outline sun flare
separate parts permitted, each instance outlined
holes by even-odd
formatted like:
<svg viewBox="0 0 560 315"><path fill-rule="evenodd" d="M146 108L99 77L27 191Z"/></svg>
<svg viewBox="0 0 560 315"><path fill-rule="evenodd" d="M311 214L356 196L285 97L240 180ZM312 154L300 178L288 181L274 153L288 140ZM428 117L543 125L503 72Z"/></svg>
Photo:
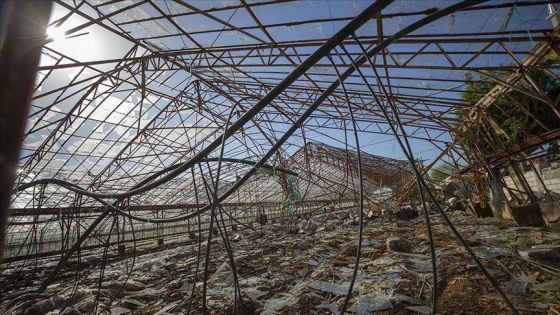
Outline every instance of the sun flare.
<svg viewBox="0 0 560 315"><path fill-rule="evenodd" d="M46 31L47 39L51 39L53 41L61 41L65 39L66 39L66 35L65 31L61 28L53 25L53 26L48 27Z"/></svg>

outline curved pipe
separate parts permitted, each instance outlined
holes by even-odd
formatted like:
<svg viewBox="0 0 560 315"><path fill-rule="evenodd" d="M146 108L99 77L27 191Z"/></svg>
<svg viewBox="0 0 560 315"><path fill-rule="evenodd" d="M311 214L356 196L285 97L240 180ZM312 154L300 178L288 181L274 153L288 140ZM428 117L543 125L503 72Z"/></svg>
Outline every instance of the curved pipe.
<svg viewBox="0 0 560 315"><path fill-rule="evenodd" d="M67 181L57 179L53 178L47 179L42 179L34 181L21 185L15 189L15 192L19 192L38 185L45 184L56 184L60 186L70 185L72 186L79 187L76 185ZM221 157L222 162L236 163L243 164L255 167L258 162L256 162L244 159L226 158L222 158ZM268 164L263 164L258 167L260 167L296 176L299 176L299 174L293 171L284 168L278 167L273 166ZM145 181L149 181L161 176L162 172L167 172L172 171L180 167L183 164L176 164L165 169L155 174L151 175ZM220 158L205 158L198 163L213 162L219 162ZM86 195L91 192L87 190L80 187L79 191L77 190L72 190L81 194ZM103 198L104 194L98 194L102 196L90 196L93 198ZM109 196L108 194L105 196Z"/></svg>
<svg viewBox="0 0 560 315"><path fill-rule="evenodd" d="M358 245L356 251L356 256L354 268L348 291L345 299L340 309L340 314L344 315L347 306L350 300L358 271L363 239L363 218L364 202L363 198L364 192L363 174L362 165L361 149L360 148L358 130L356 122L349 97L344 83L340 77L340 74L331 56L327 56L333 67L340 82L346 101L353 128L353 132L356 144L358 165L359 191L359 232Z"/></svg>
<svg viewBox="0 0 560 315"><path fill-rule="evenodd" d="M147 178L127 192L123 192L110 194L101 194L89 191L83 194L89 197L122 199L143 193L171 180L198 163L210 153L220 146L224 139L228 139L256 115L308 70L342 41L367 22L376 14L395 0L378 0L367 8L327 41L304 61L234 123L221 135L187 161L163 177L153 182L146 184L151 181Z"/></svg>
<svg viewBox="0 0 560 315"><path fill-rule="evenodd" d="M215 214L217 205L219 204L218 190L219 186L219 179L221 172L221 165L224 160L223 156L225 147L226 138L223 136L218 159L218 165L216 173L216 177L212 184L214 184L212 196L209 230L206 247L204 270L203 287L202 289L203 315L207 315L207 306L206 302L207 290L207 285L210 255L210 250L214 220L217 219ZM234 280L234 305L232 311L235 315L238 302L238 293L241 300L242 298L232 251L229 245L227 237L224 237L224 243L230 262L230 267L231 267ZM235 109L241 102L250 98L251 97L246 97L237 101L232 107L226 121L224 133L226 133L229 128L229 124ZM242 309L242 301L240 301L241 307ZM226 233L225 228L223 233Z"/></svg>
<svg viewBox="0 0 560 315"><path fill-rule="evenodd" d="M248 120L252 118L274 98L280 94L286 87L292 83L305 71L324 56L340 42L368 21L370 17L384 8L393 1L380 1L371 5L322 46L272 90L260 101L231 126L231 128L171 174L149 185L143 186L149 179L144 180L128 192L132 195L146 191L175 177L185 170L193 166L199 160L218 147L224 137L228 137L240 129ZM466 0L438 11L406 27L383 41L368 52L367 56L361 56L354 63L359 66L364 64L367 60L404 36L440 18L467 7L480 3L485 1L472 1ZM265 155L257 162L256 166L262 166L299 127L309 118L311 114L339 85L339 80L336 80L326 89ZM90 226L60 261L39 289L39 292L44 292L49 283L64 266L75 250L105 217L109 214L111 209L107 208ZM253 168L219 198L220 202L224 200L242 185L257 170ZM340 75L343 82L356 70L353 66ZM186 215L182 219L190 218L208 210L210 206L207 205L191 215ZM114 194L113 197L119 197L123 194ZM94 195L87 195L94 198Z"/></svg>

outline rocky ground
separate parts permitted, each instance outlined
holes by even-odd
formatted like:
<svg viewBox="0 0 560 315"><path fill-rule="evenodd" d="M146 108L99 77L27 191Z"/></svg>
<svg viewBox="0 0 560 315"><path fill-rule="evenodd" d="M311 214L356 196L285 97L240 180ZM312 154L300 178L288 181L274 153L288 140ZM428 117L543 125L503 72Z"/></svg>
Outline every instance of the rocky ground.
<svg viewBox="0 0 560 315"><path fill-rule="evenodd" d="M351 213L340 212L316 216L310 221L301 218L290 227L283 224L270 224L228 233L235 263L235 272L242 296L240 303L235 304L235 282L225 246L219 235L210 245L206 294L208 314L232 314L235 306L235 314L335 314L345 300L354 271L359 229ZM9 282L11 286L3 291L1 311L7 314L83 314L92 310L105 314L185 314L189 308L192 314L202 314L205 243L189 242L178 241L133 259L131 248L127 248L127 257L117 256L108 260L104 269L99 259L83 260L79 275L75 264L66 269L44 294L31 293L41 282L56 260L46 260L36 266L13 264L9 267L3 266L2 277L21 280ZM429 314L431 310L432 280L430 250L424 218L420 216L406 220L383 217L372 218L364 225L361 255L354 288L346 310L351 314ZM518 227L511 223L491 218L477 219L461 211L448 212L451 221L521 314L560 314L560 233L544 228ZM437 258L438 286L437 312L441 314L508 314L509 309L439 215L430 214ZM26 269L35 271L34 276L26 276Z"/></svg>

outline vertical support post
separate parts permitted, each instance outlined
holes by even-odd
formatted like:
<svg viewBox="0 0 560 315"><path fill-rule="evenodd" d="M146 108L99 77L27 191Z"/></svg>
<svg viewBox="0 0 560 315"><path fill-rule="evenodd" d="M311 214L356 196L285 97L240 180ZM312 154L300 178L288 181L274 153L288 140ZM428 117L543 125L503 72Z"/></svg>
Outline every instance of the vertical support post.
<svg viewBox="0 0 560 315"><path fill-rule="evenodd" d="M519 185L522 187L517 187L523 189L525 194L530 202L536 202L537 200L536 196L534 194L523 173L519 166L519 162L511 162L510 167L513 171L510 175L514 181L515 185Z"/></svg>
<svg viewBox="0 0 560 315"><path fill-rule="evenodd" d="M535 175L537 181L537 185L539 185L541 189L542 188L544 192L552 202L553 199L552 196L545 183L541 175L540 170L538 170L534 160L531 160L530 163L533 171Z"/></svg>
<svg viewBox="0 0 560 315"><path fill-rule="evenodd" d="M46 39L46 29L53 1L1 1L0 37L0 126L0 173L4 174L0 178L0 261L3 256L5 229L16 172L29 106L42 47Z"/></svg>
<svg viewBox="0 0 560 315"><path fill-rule="evenodd" d="M499 205L500 215L503 218L505 218L504 212L505 213L510 217L511 213L507 213L508 209L511 209L511 204L509 200L507 195L505 194L502 182L500 179L501 177L503 181L503 179L498 170L498 169L493 168L489 165L487 160L484 160L487 171L496 186L497 189L496 189L504 203L505 203L504 208L501 208L501 204ZM495 210L497 210L496 207Z"/></svg>

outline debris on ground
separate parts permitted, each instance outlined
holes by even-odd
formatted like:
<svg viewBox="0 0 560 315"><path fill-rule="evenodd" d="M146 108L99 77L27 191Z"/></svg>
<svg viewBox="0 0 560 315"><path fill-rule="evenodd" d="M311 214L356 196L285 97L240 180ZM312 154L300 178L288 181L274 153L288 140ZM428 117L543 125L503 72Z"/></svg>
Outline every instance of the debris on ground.
<svg viewBox="0 0 560 315"><path fill-rule="evenodd" d="M131 273L131 259L116 259L106 266L103 281L99 284L99 273L82 270L78 291L74 289L75 266L65 270L58 282L49 286L44 294L26 293L15 290L1 292L5 296L1 311L8 314L26 310L25 314L37 310L45 314L70 314L89 311L95 306L100 314L184 314L188 309L195 314L202 313L202 288L206 288L207 311L212 314L246 314L333 314L340 310L353 278L359 237L356 225L342 223L352 221L356 211L349 210L300 220L297 233L280 223L258 225L254 231L229 235L235 242L229 242L235 263L235 277L223 240L215 236L210 246L210 262L204 286L204 257L196 257L199 244L194 241L187 245L168 246L157 251L137 257ZM432 267L428 237L423 217L391 218L373 215L364 228L359 266L347 310L348 314L431 314ZM543 227L521 227L493 218L475 218L462 211L449 211L448 216L488 271L523 314L559 313L560 307L560 233ZM430 213L435 247L438 276L438 293L437 314L504 314L510 312L482 272L456 240L441 217ZM5 281L17 273L4 271ZM12 263L14 270L22 267Z"/></svg>

